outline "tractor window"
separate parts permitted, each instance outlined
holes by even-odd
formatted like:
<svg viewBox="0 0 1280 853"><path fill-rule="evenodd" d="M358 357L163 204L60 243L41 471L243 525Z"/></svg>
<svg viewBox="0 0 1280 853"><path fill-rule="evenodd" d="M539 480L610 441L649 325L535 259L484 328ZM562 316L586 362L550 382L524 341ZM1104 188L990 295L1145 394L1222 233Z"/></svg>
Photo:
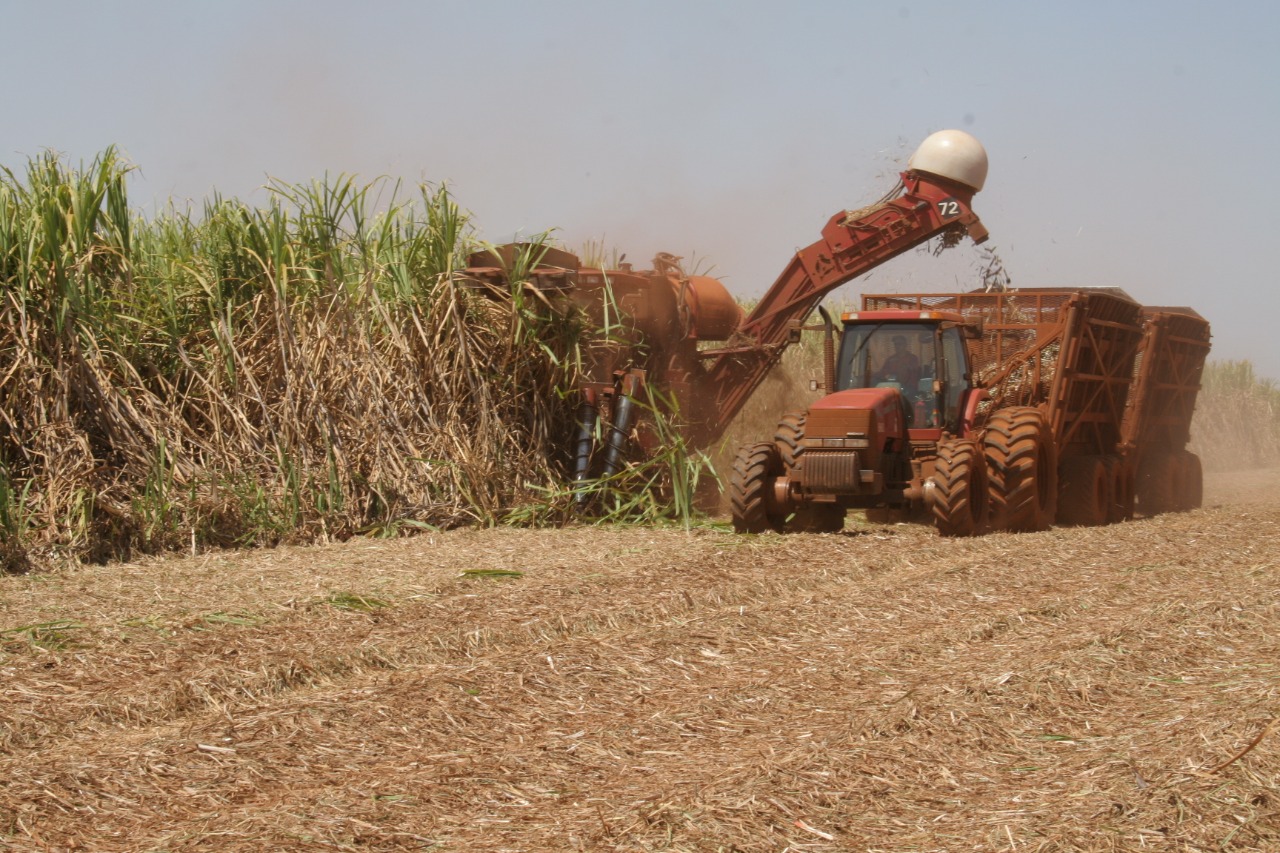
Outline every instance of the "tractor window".
<svg viewBox="0 0 1280 853"><path fill-rule="evenodd" d="M857 324L846 327L841 342L837 365L837 390L874 387L891 387L900 390L910 402L914 402L926 385L931 389L937 362L935 326L926 324L898 323Z"/></svg>
<svg viewBox="0 0 1280 853"><path fill-rule="evenodd" d="M952 327L940 331L937 324L892 322L879 324L857 323L845 327L838 356L836 390L878 387L894 388L901 393L913 428L957 428L960 397L968 386L968 364L964 344L959 329ZM943 389L940 395L934 387Z"/></svg>
<svg viewBox="0 0 1280 853"><path fill-rule="evenodd" d="M945 367L945 392L943 396L943 411L941 415L939 425L945 425L953 430L958 430L960 413L959 408L960 398L969 385L968 364L967 352L959 328L951 327L944 330L942 337L942 343Z"/></svg>

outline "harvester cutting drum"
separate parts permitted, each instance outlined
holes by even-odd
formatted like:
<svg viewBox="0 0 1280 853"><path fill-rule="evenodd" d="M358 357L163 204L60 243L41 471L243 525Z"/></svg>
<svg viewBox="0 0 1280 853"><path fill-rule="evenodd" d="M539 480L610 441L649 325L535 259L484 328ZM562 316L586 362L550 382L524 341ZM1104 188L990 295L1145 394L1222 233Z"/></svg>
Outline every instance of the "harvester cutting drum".
<svg viewBox="0 0 1280 853"><path fill-rule="evenodd" d="M573 445L573 483L581 499L587 494L586 483L616 475L631 455L651 451L652 436L640 429L642 408L656 401L684 413L698 409L699 378L704 365L699 345L727 340L741 327L743 311L717 278L685 274L678 257L662 252L653 259L653 269L637 270L627 263L615 269L585 267L574 254L550 247L512 244L473 254L464 275L469 282L490 287L495 293L508 293L510 270L522 267L522 255L534 261L522 276L545 300L581 310L590 325L605 332L603 339L594 343L585 360L586 380L582 385ZM658 395L645 393L651 382Z"/></svg>

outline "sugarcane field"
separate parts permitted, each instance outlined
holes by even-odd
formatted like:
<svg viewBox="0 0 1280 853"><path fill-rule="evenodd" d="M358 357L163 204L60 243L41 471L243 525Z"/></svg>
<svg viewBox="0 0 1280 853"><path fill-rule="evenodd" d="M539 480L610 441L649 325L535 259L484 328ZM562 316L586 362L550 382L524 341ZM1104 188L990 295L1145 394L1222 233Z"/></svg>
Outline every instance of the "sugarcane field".
<svg viewBox="0 0 1280 853"><path fill-rule="evenodd" d="M1276 804L1280 743L1274 712L1278 660L1276 469L1207 476L1204 508L1113 525L948 540L919 525L857 525L837 534L743 537L712 528L460 529L399 539L354 538L342 544L162 557L5 578L2 681L5 844L13 849L88 850L600 850L1270 850L1280 842Z"/></svg>
<svg viewBox="0 0 1280 853"><path fill-rule="evenodd" d="M111 150L82 171L46 154L0 187L4 274L4 593L0 601L0 744L7 783L0 797L0 843L14 849L967 850L1267 849L1280 844L1277 792L1277 391L1246 362L1209 362L1209 325L1192 309L1144 309L1122 291L1009 289L992 252L972 293L869 296L835 321L801 327L826 290L914 244L986 237L968 203L983 174L940 175L910 166L890 197L837 216L758 304L741 307L712 279L690 275L668 254L650 271L586 260L552 244L475 245L456 201L432 187L378 215L365 211L369 189L350 181L278 188L270 208L211 202L202 213L136 218L123 195L127 165ZM807 256L834 244L851 256L820 280ZM925 376L872 376L905 349Z"/></svg>

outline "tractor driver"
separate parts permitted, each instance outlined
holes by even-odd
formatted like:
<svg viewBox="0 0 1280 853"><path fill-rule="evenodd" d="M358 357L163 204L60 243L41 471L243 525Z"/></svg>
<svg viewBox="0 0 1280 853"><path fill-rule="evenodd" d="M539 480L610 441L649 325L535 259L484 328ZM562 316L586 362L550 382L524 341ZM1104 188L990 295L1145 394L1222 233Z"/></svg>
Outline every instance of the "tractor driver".
<svg viewBox="0 0 1280 853"><path fill-rule="evenodd" d="M894 351L885 361L875 378L877 382L894 381L913 394L917 387L920 375L920 363L918 357L907 349L907 338L903 335L893 335L892 340Z"/></svg>

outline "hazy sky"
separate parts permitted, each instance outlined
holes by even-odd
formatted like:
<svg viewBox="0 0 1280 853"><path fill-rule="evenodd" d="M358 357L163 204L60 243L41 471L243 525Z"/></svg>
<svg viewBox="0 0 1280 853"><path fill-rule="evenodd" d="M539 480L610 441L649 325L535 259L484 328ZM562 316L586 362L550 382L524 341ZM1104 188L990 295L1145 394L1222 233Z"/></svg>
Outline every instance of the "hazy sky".
<svg viewBox="0 0 1280 853"><path fill-rule="evenodd" d="M0 61L0 162L14 169L46 147L80 161L115 143L142 169L131 187L134 206L150 209L172 197L200 201L215 188L225 196L252 197L268 176L297 181L339 172L449 183L485 239L500 241L552 228L570 248L599 239L643 265L659 249L706 260L740 296L759 295L832 214L881 196L917 143L934 130L957 126L977 136L990 152L990 177L974 204L1017 286L1118 285L1146 304L1192 305L1213 322L1215 358L1251 358L1262 373L1280 379L1278 278L1280 163L1280 3L1272 2L812 2L657 2L598 0L422 2L190 2L76 2L0 0L7 37ZM967 245L936 259L919 253L890 263L844 292L969 288L979 253Z"/></svg>

